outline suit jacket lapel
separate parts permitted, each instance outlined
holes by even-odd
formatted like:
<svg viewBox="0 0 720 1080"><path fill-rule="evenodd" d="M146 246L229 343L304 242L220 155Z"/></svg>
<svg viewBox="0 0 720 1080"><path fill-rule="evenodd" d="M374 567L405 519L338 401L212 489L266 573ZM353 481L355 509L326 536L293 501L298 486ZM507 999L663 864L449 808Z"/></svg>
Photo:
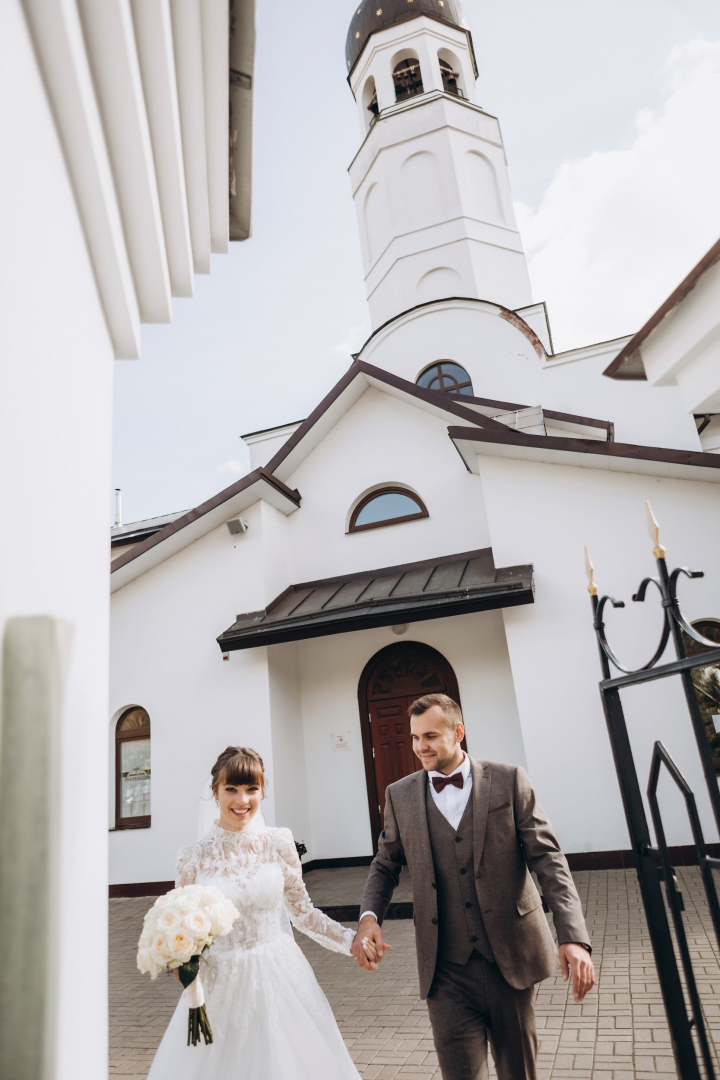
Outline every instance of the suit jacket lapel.
<svg viewBox="0 0 720 1080"><path fill-rule="evenodd" d="M413 820L416 828L416 838L418 846L417 856L420 861L427 863L431 872L433 864L427 818L426 792L428 783L427 774L423 768L414 773L415 783L411 798Z"/></svg>
<svg viewBox="0 0 720 1080"><path fill-rule="evenodd" d="M472 789L471 796L473 807L473 838L475 871L476 877L479 872L480 864L483 852L489 806L492 771L489 763L471 759Z"/></svg>

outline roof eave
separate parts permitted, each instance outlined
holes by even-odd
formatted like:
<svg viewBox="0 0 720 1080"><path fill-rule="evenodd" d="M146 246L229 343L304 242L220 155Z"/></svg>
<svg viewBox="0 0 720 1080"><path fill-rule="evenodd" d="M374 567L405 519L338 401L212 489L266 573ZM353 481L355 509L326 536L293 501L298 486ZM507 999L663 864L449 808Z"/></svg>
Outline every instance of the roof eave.
<svg viewBox="0 0 720 1080"><path fill-rule="evenodd" d="M113 592L125 585L232 518L257 501L263 499L287 515L299 507L301 500L299 492L292 490L263 468L255 470L215 496L172 522L111 562L111 587Z"/></svg>
<svg viewBox="0 0 720 1080"><path fill-rule="evenodd" d="M223 654L267 645L287 643L295 641L393 625L402 622L411 623L533 603L532 566L520 568L527 572L525 578L513 583L501 583L461 597L434 598L424 602L414 598L406 603L369 607L360 614L343 613L338 617L328 613L327 617L318 617L297 622L292 626L280 625L256 628L234 634L226 632L216 639Z"/></svg>
<svg viewBox="0 0 720 1080"><path fill-rule="evenodd" d="M622 349L603 373L607 378L646 381L646 376L642 361L641 346L685 297L689 294L706 271L710 269L720 258L720 238L709 250L664 302ZM642 374L639 374L639 367L642 367Z"/></svg>
<svg viewBox="0 0 720 1080"><path fill-rule="evenodd" d="M250 238L251 231L252 169L255 49L255 0L230 0L229 61L229 233L230 241L240 241Z"/></svg>
<svg viewBox="0 0 720 1080"><path fill-rule="evenodd" d="M481 429L473 430L460 427L450 427L447 432L470 470L479 473L478 455L498 456L537 461L548 464L577 465L587 468L632 472L716 483L720 483L720 455L695 451L575 438L531 435L507 429L502 433Z"/></svg>

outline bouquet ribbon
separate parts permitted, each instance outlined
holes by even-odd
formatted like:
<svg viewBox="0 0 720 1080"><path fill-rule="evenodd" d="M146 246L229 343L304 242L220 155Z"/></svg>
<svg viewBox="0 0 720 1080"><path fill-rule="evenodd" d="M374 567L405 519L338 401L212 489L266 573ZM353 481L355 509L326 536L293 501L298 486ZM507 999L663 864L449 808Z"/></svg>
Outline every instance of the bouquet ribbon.
<svg viewBox="0 0 720 1080"><path fill-rule="evenodd" d="M203 1037L205 1044L213 1043L213 1035L206 1009L204 993L199 973L200 959L199 955L179 967L178 972L182 985L188 992L189 1013L188 1018L188 1045L196 1046Z"/></svg>
<svg viewBox="0 0 720 1080"><path fill-rule="evenodd" d="M188 1004L190 1009L200 1009L205 1003L205 995L199 973L187 989L188 997Z"/></svg>

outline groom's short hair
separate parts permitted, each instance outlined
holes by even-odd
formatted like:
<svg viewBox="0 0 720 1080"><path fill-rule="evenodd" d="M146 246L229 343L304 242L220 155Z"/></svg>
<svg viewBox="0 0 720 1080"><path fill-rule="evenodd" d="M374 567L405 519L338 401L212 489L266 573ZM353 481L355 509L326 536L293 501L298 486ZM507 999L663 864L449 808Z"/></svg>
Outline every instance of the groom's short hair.
<svg viewBox="0 0 720 1080"><path fill-rule="evenodd" d="M436 693L425 695L415 700L408 708L408 714L410 718L421 715L434 706L438 706L445 716L449 727L454 729L458 723L463 723L462 711L456 702L446 694Z"/></svg>

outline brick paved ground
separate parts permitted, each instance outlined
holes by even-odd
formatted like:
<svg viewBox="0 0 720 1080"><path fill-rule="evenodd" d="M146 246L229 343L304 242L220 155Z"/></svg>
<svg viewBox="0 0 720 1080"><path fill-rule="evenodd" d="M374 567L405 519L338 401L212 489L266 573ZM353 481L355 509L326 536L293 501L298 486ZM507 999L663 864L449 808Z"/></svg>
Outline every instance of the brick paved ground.
<svg viewBox="0 0 720 1080"><path fill-rule="evenodd" d="M559 975L542 984L538 999L541 1080L653 1080L674 1075L674 1064L635 875L633 871L595 871L574 874L586 912L600 984L583 1005L577 1006ZM366 1080L440 1080L430 1034L426 1006L418 1000L412 922L400 921L386 925L386 935L395 948L375 976L360 971L346 958L330 953L300 935L300 943L332 1005L341 1029L360 1072ZM128 1080L144 1080L155 1050L178 998L176 982L163 976L154 983L134 969L134 952L142 917L151 899L111 900L110 1074ZM688 931L709 1024L720 1047L720 962L711 942L709 919L697 869L678 870L686 903Z"/></svg>

